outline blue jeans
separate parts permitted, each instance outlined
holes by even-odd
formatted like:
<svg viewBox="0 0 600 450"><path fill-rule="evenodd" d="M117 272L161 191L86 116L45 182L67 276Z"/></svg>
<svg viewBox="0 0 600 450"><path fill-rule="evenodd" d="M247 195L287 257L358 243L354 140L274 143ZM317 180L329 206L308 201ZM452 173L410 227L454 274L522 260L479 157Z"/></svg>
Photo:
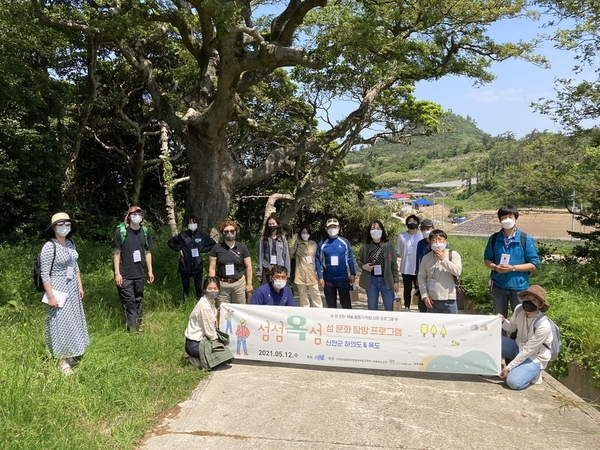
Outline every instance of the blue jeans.
<svg viewBox="0 0 600 450"><path fill-rule="evenodd" d="M350 283L349 279L337 280L331 280L325 279L324 293L326 300L327 308L337 308L337 297L339 292L339 301L343 309L352 309L350 297Z"/></svg>
<svg viewBox="0 0 600 450"><path fill-rule="evenodd" d="M528 357L524 362L509 372L506 381L507 385L512 389L517 390L522 390L529 386L534 378L541 372L541 364L532 362ZM519 352L519 348L514 340L504 336L502 336L502 356L513 360Z"/></svg>
<svg viewBox="0 0 600 450"><path fill-rule="evenodd" d="M517 295L519 291L506 289L494 285L492 289L491 293L493 300L493 311L494 315L500 313L506 318L508 318L508 304L510 303L513 314L517 304L518 306L521 302Z"/></svg>
<svg viewBox="0 0 600 450"><path fill-rule="evenodd" d="M394 288L386 289L384 278L383 276L371 276L370 285L369 289L367 290L368 308L370 310L378 310L378 305L379 295L381 294L383 300L385 311L393 311L394 292Z"/></svg>
<svg viewBox="0 0 600 450"><path fill-rule="evenodd" d="M427 308L427 313L439 313L458 314L457 303L456 305L456 300L433 300L432 298L433 308Z"/></svg>
<svg viewBox="0 0 600 450"><path fill-rule="evenodd" d="M247 353L247 349L246 338L240 337L238 337L237 340L237 344L236 349L238 354L240 354L241 347L243 347L243 350L246 355Z"/></svg>

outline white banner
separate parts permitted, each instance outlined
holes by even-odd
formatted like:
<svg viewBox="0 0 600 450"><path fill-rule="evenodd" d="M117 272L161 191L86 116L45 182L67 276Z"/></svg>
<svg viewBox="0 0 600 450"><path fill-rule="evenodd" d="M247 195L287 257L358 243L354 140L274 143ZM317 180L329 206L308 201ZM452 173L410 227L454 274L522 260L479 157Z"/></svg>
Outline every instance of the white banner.
<svg viewBox="0 0 600 450"><path fill-rule="evenodd" d="M501 369L501 322L498 316L490 316L459 314L430 314L378 311L229 304L221 304L220 329L230 335L230 349L236 358L243 359L329 366L451 373L497 375Z"/></svg>

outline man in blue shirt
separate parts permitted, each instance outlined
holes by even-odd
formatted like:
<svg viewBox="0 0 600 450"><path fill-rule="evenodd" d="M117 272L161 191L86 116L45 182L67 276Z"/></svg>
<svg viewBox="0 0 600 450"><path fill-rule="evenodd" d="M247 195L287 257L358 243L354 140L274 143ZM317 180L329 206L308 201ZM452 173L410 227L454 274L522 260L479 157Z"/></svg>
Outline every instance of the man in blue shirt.
<svg viewBox="0 0 600 450"><path fill-rule="evenodd" d="M326 221L326 229L328 236L317 244L317 250L315 259L315 263L319 285L323 288L328 308L337 308L337 296L339 292L340 305L345 309L351 309L350 290L355 281L356 274L353 255L351 246L348 240L338 235L340 230L338 219L331 218Z"/></svg>
<svg viewBox="0 0 600 450"><path fill-rule="evenodd" d="M259 305L288 306L295 306L295 304L292 290L287 285L288 275L286 267L280 265L276 265L271 269L270 282L263 285L254 292L251 299L250 304Z"/></svg>
<svg viewBox="0 0 600 450"><path fill-rule="evenodd" d="M521 303L517 293L527 290L529 286L529 272L539 268L539 257L532 237L517 229L516 224L519 214L517 208L511 205L505 205L499 209L497 214L503 230L490 235L484 254L484 263L492 271L490 280L494 314L500 314L504 317L508 317L508 303L510 302L512 312Z"/></svg>

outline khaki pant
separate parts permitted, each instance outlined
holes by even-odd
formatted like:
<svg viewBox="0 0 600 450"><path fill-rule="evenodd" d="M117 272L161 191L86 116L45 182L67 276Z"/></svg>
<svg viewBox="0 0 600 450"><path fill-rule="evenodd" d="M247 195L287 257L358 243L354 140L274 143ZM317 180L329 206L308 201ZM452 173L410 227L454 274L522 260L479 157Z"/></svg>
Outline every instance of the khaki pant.
<svg viewBox="0 0 600 450"><path fill-rule="evenodd" d="M321 295L319 289L318 284L310 285L302 285L298 284L297 286L299 293L299 298L300 306L305 307L311 306L308 297L309 294L312 301L312 306L318 308L323 308Z"/></svg>
<svg viewBox="0 0 600 450"><path fill-rule="evenodd" d="M220 303L246 304L246 295L245 291L246 285L246 281L245 276L242 276L241 279L233 283L220 282L221 291L217 298Z"/></svg>

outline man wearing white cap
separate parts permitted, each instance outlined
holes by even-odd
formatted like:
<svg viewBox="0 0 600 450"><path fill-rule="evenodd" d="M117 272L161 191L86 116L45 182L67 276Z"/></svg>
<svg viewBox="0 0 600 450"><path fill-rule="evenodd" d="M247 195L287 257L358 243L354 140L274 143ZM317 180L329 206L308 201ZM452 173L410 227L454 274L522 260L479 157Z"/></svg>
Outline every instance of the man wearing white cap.
<svg viewBox="0 0 600 450"><path fill-rule="evenodd" d="M318 243L315 263L319 285L323 288L328 308L337 308L337 299L338 293L341 306L345 309L351 309L350 290L355 281L356 274L353 255L351 246L348 240L339 235L340 227L337 219L331 218L326 221L325 228L329 236Z"/></svg>

